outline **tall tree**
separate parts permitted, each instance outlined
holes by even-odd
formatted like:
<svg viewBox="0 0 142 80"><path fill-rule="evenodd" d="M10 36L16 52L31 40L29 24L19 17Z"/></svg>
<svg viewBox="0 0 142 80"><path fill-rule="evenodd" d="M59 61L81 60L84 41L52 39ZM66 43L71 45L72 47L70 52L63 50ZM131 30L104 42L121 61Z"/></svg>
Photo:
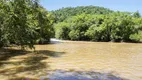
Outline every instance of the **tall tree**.
<svg viewBox="0 0 142 80"><path fill-rule="evenodd" d="M39 4L39 0L1 0L0 7L1 9L0 16L1 17L0 24L1 22L0 27L0 45L3 45L1 46L8 44L13 43L21 46L21 48L25 48L27 46L31 48L35 48L34 47L33 45L37 42L36 41L42 37L48 39L50 38L50 28L48 22L48 20L47 11L40 6ZM37 30L40 29L40 31ZM45 34L47 35L44 35Z"/></svg>
<svg viewBox="0 0 142 80"><path fill-rule="evenodd" d="M140 11L137 11L132 15L136 18L140 18L141 16L139 12Z"/></svg>

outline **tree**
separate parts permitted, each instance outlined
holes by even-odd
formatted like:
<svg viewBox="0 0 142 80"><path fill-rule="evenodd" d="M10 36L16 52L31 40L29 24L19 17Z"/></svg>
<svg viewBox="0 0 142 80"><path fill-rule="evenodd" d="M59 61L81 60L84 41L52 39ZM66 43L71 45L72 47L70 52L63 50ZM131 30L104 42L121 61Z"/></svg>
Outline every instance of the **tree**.
<svg viewBox="0 0 142 80"><path fill-rule="evenodd" d="M65 8L54 11L52 11L56 16L57 17L56 20L54 27L55 31L55 34L56 38L62 39L77 40L83 40L100 41L137 41L141 41L141 36L140 36L142 29L142 20L139 13L138 12L133 15L132 16L130 12L119 12L121 11L114 12L110 10L103 8L91 6L80 6L82 7L69 8ZM62 16L62 18L60 17L61 16ZM63 22L60 22L61 21ZM59 15L60 14L60 16Z"/></svg>
<svg viewBox="0 0 142 80"><path fill-rule="evenodd" d="M113 13L113 11L103 7L93 6L79 6L77 7L70 7L62 8L58 10L51 11L56 17L56 22L61 22L68 18L72 16L74 16L82 14L106 14Z"/></svg>
<svg viewBox="0 0 142 80"><path fill-rule="evenodd" d="M141 16L139 12L140 11L136 11L133 15L133 17L138 18L142 17Z"/></svg>
<svg viewBox="0 0 142 80"><path fill-rule="evenodd" d="M46 10L41 7L38 0L2 0L0 4L1 11L0 12L0 19L1 17L0 24L0 43L1 47L5 45L16 44L21 46L21 48L25 48L27 46L31 48L34 48L34 44L41 38L43 38L49 40L50 36L51 28L48 23L49 23L47 14L48 14Z"/></svg>
<svg viewBox="0 0 142 80"><path fill-rule="evenodd" d="M59 39L69 39L69 35L68 35L70 31L69 24L65 22L60 22L62 23L59 23L54 26L55 30L55 37Z"/></svg>

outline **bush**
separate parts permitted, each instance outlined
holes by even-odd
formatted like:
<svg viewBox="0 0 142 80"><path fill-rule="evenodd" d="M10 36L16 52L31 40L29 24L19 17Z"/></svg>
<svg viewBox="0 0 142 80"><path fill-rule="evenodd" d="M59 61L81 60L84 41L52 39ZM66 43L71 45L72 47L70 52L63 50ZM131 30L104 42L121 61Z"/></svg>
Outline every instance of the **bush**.
<svg viewBox="0 0 142 80"><path fill-rule="evenodd" d="M135 42L142 42L142 31L138 31L140 32L130 35L130 39Z"/></svg>

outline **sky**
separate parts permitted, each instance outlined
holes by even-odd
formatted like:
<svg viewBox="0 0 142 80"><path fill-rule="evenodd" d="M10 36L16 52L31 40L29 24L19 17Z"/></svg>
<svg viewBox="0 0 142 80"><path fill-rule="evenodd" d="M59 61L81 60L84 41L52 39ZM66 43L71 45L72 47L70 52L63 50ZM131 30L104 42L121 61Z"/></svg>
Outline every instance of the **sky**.
<svg viewBox="0 0 142 80"><path fill-rule="evenodd" d="M61 8L64 7L70 7L83 6L87 6L91 5L95 6L99 6L103 7L108 8L115 11L125 11L132 12L136 12L138 10L142 15L142 0L41 0L40 3L43 7L50 11L52 10L56 10Z"/></svg>

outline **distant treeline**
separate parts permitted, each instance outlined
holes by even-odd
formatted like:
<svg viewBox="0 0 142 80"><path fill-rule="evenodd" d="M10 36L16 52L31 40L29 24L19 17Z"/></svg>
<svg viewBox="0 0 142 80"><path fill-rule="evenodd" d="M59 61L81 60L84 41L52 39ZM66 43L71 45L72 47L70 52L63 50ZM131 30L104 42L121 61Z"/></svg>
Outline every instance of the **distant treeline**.
<svg viewBox="0 0 142 80"><path fill-rule="evenodd" d="M106 8L93 6L81 6L79 7L75 7L73 8L71 7L59 9L60 10L51 11L52 15L54 15L55 21L54 27L55 33L55 37L60 39L71 40L78 40L95 41L113 41L138 42L142 42L142 19L140 14L137 10L135 13L125 12L121 12L117 11L117 12L110 10Z"/></svg>

